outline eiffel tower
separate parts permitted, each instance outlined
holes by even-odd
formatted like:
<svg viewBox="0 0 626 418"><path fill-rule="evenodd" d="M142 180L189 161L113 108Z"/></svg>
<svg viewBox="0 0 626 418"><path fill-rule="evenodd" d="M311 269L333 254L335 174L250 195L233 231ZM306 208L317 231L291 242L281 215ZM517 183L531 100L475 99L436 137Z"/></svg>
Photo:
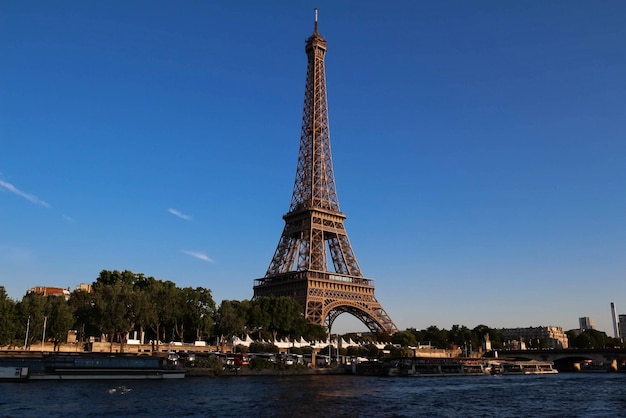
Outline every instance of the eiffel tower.
<svg viewBox="0 0 626 418"><path fill-rule="evenodd" d="M335 186L330 143L324 60L326 49L326 41L318 32L317 8L315 11L314 33L306 40L305 49L308 59L303 117L296 176L289 212L283 216L285 226L274 255L264 278L254 280L254 298L271 295L292 297L303 307L306 320L315 324L326 326L329 332L335 319L343 313L351 314L365 324L371 332L393 334L397 328L375 297L373 279L363 277L349 241L344 225L345 216L340 210Z"/></svg>

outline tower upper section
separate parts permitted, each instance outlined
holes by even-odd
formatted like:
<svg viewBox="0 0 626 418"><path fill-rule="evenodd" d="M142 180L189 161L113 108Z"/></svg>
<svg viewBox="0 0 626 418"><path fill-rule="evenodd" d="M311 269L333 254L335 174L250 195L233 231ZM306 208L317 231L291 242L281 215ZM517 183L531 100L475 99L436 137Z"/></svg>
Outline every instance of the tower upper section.
<svg viewBox="0 0 626 418"><path fill-rule="evenodd" d="M305 210L318 209L340 213L340 209L337 197L333 170L328 115L328 110L324 61L326 50L326 40L318 33L317 10L313 34L306 40L305 50L308 60L300 144L296 176L290 207L290 213Z"/></svg>

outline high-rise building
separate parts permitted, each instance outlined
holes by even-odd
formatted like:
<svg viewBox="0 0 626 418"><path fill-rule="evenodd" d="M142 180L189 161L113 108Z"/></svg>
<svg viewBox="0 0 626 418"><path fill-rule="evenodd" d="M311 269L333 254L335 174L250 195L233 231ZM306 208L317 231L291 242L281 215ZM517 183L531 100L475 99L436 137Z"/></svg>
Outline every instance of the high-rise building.
<svg viewBox="0 0 626 418"><path fill-rule="evenodd" d="M593 319L589 317L580 317L579 320L579 329L583 331L591 329L595 329L595 323Z"/></svg>
<svg viewBox="0 0 626 418"><path fill-rule="evenodd" d="M622 314L620 316L619 314L618 329L618 334L620 334L616 337L619 338L625 339L626 337L626 315Z"/></svg>
<svg viewBox="0 0 626 418"><path fill-rule="evenodd" d="M619 337L624 335L619 332L615 305L612 301L610 304L611 310L611 314L613 326L614 334L614 338L621 338Z"/></svg>

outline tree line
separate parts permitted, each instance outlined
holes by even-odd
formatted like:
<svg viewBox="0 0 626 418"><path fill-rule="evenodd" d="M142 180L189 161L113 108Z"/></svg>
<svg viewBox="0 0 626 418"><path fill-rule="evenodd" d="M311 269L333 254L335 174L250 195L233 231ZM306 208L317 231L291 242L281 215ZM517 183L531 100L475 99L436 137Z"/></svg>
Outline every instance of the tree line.
<svg viewBox="0 0 626 418"><path fill-rule="evenodd" d="M197 287L178 287L171 281L157 279L129 271L113 271L103 270L92 284L92 291L74 290L67 301L62 297L47 297L33 293L27 294L19 302L8 298L4 287L0 285L0 345L30 345L42 339L65 342L70 329L77 330L77 341L86 341L90 337L105 337L109 343L121 343L121 351L128 335L135 331L147 341L152 341L157 345L174 341L188 342L227 338L235 335L252 334L267 339L291 338L326 339L325 328L304 321L300 306L293 299L284 297L266 297L249 301L224 300L217 308L209 288Z"/></svg>
<svg viewBox="0 0 626 418"><path fill-rule="evenodd" d="M32 293L25 295L19 302L9 298L4 287L0 285L0 346L27 346L41 340L66 342L69 330L76 330L78 342L88 341L90 337L103 337L112 344L118 341L123 351L127 336L135 331L147 341L153 341L158 348L159 343L204 341L219 342L236 335L248 334L258 340L296 339L302 337L308 341L326 341L327 333L324 327L309 323L304 319L300 305L291 298L270 296L251 300L224 300L217 306L209 289L201 287L179 287L170 281L157 279L129 271L103 270L92 284L92 291L74 290L67 301L62 297L47 297ZM498 330L482 324L470 330L467 326L453 325L450 331L433 326L422 330L410 329L398 332L392 336L359 334L347 334L343 336L359 343L386 342L403 347L414 347L420 344L442 349L454 347L477 351L488 333L493 349L503 349L505 344ZM570 332L570 347L595 348L618 345L619 341L608 337L602 332L591 330L578 335Z"/></svg>

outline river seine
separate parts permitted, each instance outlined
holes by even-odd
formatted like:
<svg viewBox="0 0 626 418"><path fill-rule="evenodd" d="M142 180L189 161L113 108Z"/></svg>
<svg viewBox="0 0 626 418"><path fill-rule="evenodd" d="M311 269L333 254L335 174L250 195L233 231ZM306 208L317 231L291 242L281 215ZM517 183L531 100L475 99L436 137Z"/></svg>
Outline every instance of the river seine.
<svg viewBox="0 0 626 418"><path fill-rule="evenodd" d="M355 376L324 376L189 378L175 381L33 381L26 383L0 383L0 417L96 417L103 416L126 417L301 417L518 417L525 416L548 417L626 417L626 373L604 374L565 374L533 376L427 377L392 378Z"/></svg>

